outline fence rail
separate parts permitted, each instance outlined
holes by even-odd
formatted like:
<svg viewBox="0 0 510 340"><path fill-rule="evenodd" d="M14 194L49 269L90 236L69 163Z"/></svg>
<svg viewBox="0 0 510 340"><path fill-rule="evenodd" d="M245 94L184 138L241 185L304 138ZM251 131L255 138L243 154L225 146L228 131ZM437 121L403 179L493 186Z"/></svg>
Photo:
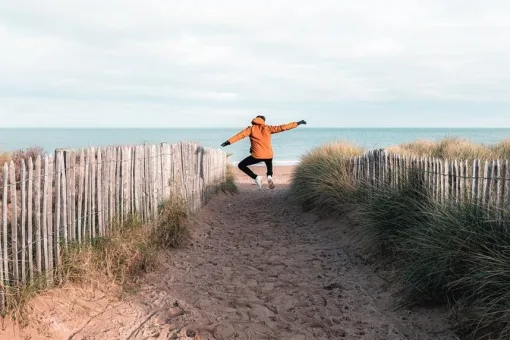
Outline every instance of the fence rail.
<svg viewBox="0 0 510 340"><path fill-rule="evenodd" d="M4 306L5 288L27 283L44 273L51 285L53 272L60 264L61 247L73 242L81 243L91 238L106 235L115 218L124 218L132 213L138 213L145 222L155 219L160 202L173 196L184 199L190 212L194 212L202 206L207 198L209 189L220 181L225 179L227 160L226 154L218 150L206 149L194 143L181 142L176 144L168 144L108 147L76 150L58 149L54 155L25 160L18 166L11 162L5 164L1 170L0 213L0 311Z"/></svg>
<svg viewBox="0 0 510 340"><path fill-rule="evenodd" d="M437 202L445 204L450 203L474 203L484 206L488 212L495 212L499 215L502 211L510 209L510 181L508 160L447 160L428 157L411 157L392 154L384 150L375 150L360 156L350 157L349 171L353 179L358 182L367 182L375 188L383 186L389 186L401 189L405 181L413 177L415 184L427 189L431 197Z"/></svg>

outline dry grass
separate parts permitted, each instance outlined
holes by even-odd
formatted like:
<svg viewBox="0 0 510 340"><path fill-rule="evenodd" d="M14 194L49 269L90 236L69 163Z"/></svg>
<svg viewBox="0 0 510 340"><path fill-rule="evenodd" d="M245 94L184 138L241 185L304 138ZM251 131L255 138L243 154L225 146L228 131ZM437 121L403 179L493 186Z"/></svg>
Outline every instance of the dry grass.
<svg viewBox="0 0 510 340"><path fill-rule="evenodd" d="M9 315L14 320L18 321L22 326L26 326L28 321L26 306L29 301L45 289L47 280L44 275L37 275L31 283L23 284L12 287L3 287L5 294L5 308L3 316Z"/></svg>
<svg viewBox="0 0 510 340"><path fill-rule="evenodd" d="M131 215L124 221L115 223L110 229L108 237L92 239L89 243L70 246L63 254L63 263L60 270L59 284L69 282L86 284L95 288L111 283L120 286L131 282L156 267L156 255L158 250L180 246L189 236L186 220L187 216L185 203L181 200L173 199L160 203L158 217L154 225L144 225L140 218L135 215Z"/></svg>
<svg viewBox="0 0 510 340"><path fill-rule="evenodd" d="M482 159L510 159L510 138L493 145L475 144L468 140L454 137L455 138L447 138L437 141L418 140L410 143L405 143L387 148L389 152L411 156L430 156L442 159L461 159L465 160Z"/></svg>
<svg viewBox="0 0 510 340"><path fill-rule="evenodd" d="M114 286L122 286L152 269L155 265L156 246L150 241L150 230L137 216L131 215L122 224L118 222L111 226L108 237L100 237L81 244L74 244L63 250L62 259L62 264L59 268L57 284L76 283L85 285L97 289L110 289Z"/></svg>
<svg viewBox="0 0 510 340"><path fill-rule="evenodd" d="M0 152L0 165L2 168L3 170L3 165L6 163L10 162L11 158L11 154L7 152Z"/></svg>
<svg viewBox="0 0 510 340"><path fill-rule="evenodd" d="M239 192L235 180L235 174L232 165L228 164L227 167L226 173L226 177L225 181L221 183L216 187L215 194L223 193L230 194L236 194Z"/></svg>
<svg viewBox="0 0 510 340"><path fill-rule="evenodd" d="M175 248L179 246L190 237L189 231L187 225L187 217L185 202L181 200L174 199L162 203L159 207L159 212L158 219L155 226L152 230L150 240L152 244L164 248Z"/></svg>

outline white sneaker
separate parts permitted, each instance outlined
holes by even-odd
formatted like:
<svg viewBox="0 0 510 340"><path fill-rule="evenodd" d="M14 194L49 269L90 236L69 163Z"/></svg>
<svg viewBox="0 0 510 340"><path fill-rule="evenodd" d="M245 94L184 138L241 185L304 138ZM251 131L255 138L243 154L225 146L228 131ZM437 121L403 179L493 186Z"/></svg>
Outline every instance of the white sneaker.
<svg viewBox="0 0 510 340"><path fill-rule="evenodd" d="M274 189L275 187L274 180L273 182L272 176L268 176L267 178L269 186L270 189Z"/></svg>
<svg viewBox="0 0 510 340"><path fill-rule="evenodd" d="M262 178L261 176L257 176L255 180L256 185L259 187L260 190L262 187Z"/></svg>

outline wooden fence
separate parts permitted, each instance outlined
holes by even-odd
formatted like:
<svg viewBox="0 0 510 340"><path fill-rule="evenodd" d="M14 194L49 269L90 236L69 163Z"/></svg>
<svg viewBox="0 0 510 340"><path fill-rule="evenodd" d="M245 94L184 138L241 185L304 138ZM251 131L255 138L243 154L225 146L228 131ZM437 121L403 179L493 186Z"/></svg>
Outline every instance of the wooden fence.
<svg viewBox="0 0 510 340"><path fill-rule="evenodd" d="M181 142L177 144L168 144L110 147L102 149L56 150L55 155L28 159L18 166L12 163L3 165L0 198L0 311L4 305L4 288L26 283L45 272L50 283L55 268L61 263L61 247L73 242L80 242L99 236L105 236L114 218L122 218L132 213L137 213L147 222L156 216L159 203L174 196L184 199L190 212L194 212L202 206L206 199L210 188L225 179L227 160L226 154L218 150L206 149L192 143Z"/></svg>
<svg viewBox="0 0 510 340"><path fill-rule="evenodd" d="M429 157L411 157L388 153L384 150L375 150L363 155L350 158L349 170L354 181L369 183L374 188L383 186L400 187L413 176L414 184L427 189L431 197L437 202L445 204L450 203L475 203L483 206L490 212L499 212L510 209L510 182L508 160L476 160L472 161L460 160L446 160Z"/></svg>

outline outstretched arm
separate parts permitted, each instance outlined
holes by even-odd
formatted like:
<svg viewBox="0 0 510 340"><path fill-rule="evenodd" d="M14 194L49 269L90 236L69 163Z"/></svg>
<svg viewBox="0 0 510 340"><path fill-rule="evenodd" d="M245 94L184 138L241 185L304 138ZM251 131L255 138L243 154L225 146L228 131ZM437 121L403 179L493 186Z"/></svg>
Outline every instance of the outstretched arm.
<svg viewBox="0 0 510 340"><path fill-rule="evenodd" d="M271 133L278 133L292 129L296 128L300 125L302 124L306 124L307 123L303 120L302 120L298 122L294 122L282 125L276 126L269 126Z"/></svg>
<svg viewBox="0 0 510 340"><path fill-rule="evenodd" d="M251 132L251 127L248 127L243 130L229 139L220 146L226 147L224 146L226 146L237 142L249 136Z"/></svg>

